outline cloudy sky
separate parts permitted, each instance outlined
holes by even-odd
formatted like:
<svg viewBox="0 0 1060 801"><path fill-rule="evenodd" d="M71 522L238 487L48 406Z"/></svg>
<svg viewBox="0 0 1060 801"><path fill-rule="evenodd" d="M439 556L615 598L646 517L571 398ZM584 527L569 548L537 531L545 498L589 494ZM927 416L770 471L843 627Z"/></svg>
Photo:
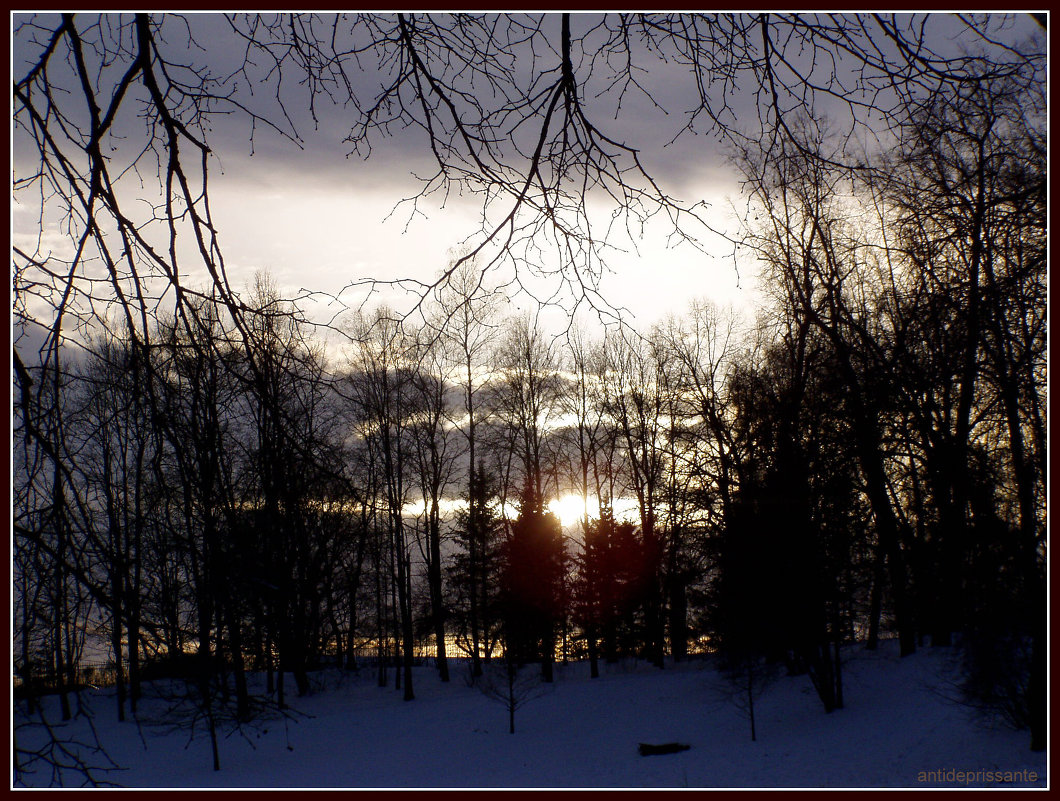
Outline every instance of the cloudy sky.
<svg viewBox="0 0 1060 801"><path fill-rule="evenodd" d="M369 160L353 153L346 139L357 118L351 107L317 95L314 121L309 116L307 96L296 72L290 69L280 95L301 140L300 147L258 126L251 146L249 121L244 115L218 115L211 121L211 202L231 283L241 288L259 268L270 271L281 288L292 294L302 289L340 295L351 305L364 296L363 290L343 290L359 280L409 278L428 281L449 263L453 249L478 230L481 205L476 199L451 196L443 204L431 197L411 216L407 205L394 207L420 190L416 175L432 174L427 138L420 132L395 129L392 137L375 139ZM591 62L593 42L588 39L575 65L580 77L593 70L582 95L594 123L610 138L638 147L644 164L663 189L684 202L708 202L707 220L717 230L736 233L741 202L738 182L729 152L707 133L690 133L667 145L686 123L686 113L698 91L689 70L634 46L635 64L652 67L638 76L645 91L627 94L617 120L614 92L597 96L607 74ZM631 241L616 236L601 290L608 303L632 311L637 323L645 326L668 312L683 312L691 299L705 297L746 307L754 303L754 264L735 264L730 244L702 229L702 251L667 237L667 227L653 224ZM241 63L243 50L227 22L218 15L192 14L187 25L175 18L163 28L172 59L195 65L197 74L228 75ZM258 57L258 66L229 82L241 102L279 120L275 86L267 78L267 65ZM747 85L746 78L708 89L723 92L741 124L757 121L754 94L762 87ZM32 202L24 199L12 216L16 241L29 241L39 234ZM16 79L41 50L27 30L15 35L13 56ZM350 70L357 93L369 98L387 76L368 60L364 70ZM557 47L560 15L549 15L544 22L545 41ZM572 30L576 37L597 21L596 15L573 15ZM412 299L396 291L384 291L377 297L400 308ZM558 65L558 55L545 49L539 53L538 71ZM43 234L61 244L58 221L51 220ZM130 146L136 142L136 121L129 121ZM16 140L14 154L17 175L21 151ZM1017 24L1030 31L1030 19Z"/></svg>
<svg viewBox="0 0 1060 801"><path fill-rule="evenodd" d="M251 157L246 122L236 120L216 132L212 141L224 174L215 176L213 209L223 229L229 269L235 278L265 267L289 290L305 287L335 294L357 279L407 277L428 281L449 262L453 249L478 230L482 204L476 199L449 196L444 205L430 197L413 215L408 204L396 205L420 190L419 176L432 175L432 163L424 135L399 131L391 138L377 140L369 160L351 152L351 145L344 142L355 119L349 109L324 101L317 108L317 125L300 119L301 150L271 133L258 131ZM648 227L642 240L616 238L602 289L610 304L628 309L646 325L669 311L683 311L693 296L713 297L722 302L748 303L753 284L747 264L738 275L727 243L700 230L707 252L667 239L668 228L662 223ZM599 123L610 137L641 147L649 169L663 187L685 201L705 200L710 203L709 219L719 228L735 230L734 206L739 203L739 187L727 155L708 136L689 136L667 145L684 123L683 109L690 86L681 86L672 71L650 77L644 85L667 114L653 107L645 95L628 97L620 119L602 102ZM379 297L399 307L412 301L410 295L384 290ZM364 292L348 290L343 297L351 303ZM515 298L515 304L526 308L526 299ZM215 30L217 40L228 38Z"/></svg>
<svg viewBox="0 0 1060 801"><path fill-rule="evenodd" d="M213 209L223 232L228 268L235 279L266 267L289 291L306 288L334 294L358 279L406 277L427 281L448 264L454 248L478 229L479 206L473 201L451 201L442 208L428 204L411 220L406 208L394 205L419 190L416 179L398 164L392 172L343 159L341 148L332 147L334 166L325 166L297 151L278 161L238 156L214 185ZM742 304L753 283L747 274L738 277L728 247L718 240L715 255L683 245L668 246L661 224L638 243L639 252L612 253L608 263L613 273L605 278L602 292L614 306L625 307L649 324L667 311L683 310L692 296L701 295ZM733 176L725 175L723 181L690 188L702 197L712 196L719 220L734 224L728 200L739 196ZM412 298L394 289L378 295L398 308ZM345 296L351 303L364 292L347 291Z"/></svg>

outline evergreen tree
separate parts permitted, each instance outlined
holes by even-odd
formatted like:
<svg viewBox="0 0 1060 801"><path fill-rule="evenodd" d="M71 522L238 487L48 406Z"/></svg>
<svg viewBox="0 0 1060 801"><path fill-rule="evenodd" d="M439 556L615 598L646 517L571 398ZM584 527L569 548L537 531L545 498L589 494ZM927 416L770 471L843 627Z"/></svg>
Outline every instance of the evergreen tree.
<svg viewBox="0 0 1060 801"><path fill-rule="evenodd" d="M562 617L562 593L563 547L560 523L556 517L546 511L531 484L524 491L519 517L512 523L510 540L506 543L501 594L507 651L518 665L540 660L542 667L542 677L547 682L552 681L557 623Z"/></svg>
<svg viewBox="0 0 1060 801"><path fill-rule="evenodd" d="M615 521L610 509L604 507L599 520L592 521L587 528L582 553L577 561L577 575L575 585L575 615L585 634L591 663L591 674L598 677L597 659L601 650L607 662L616 662L620 655L635 653L644 642L644 633L638 629L637 616L643 607L651 572L644 559L643 547L636 537L636 529L632 523Z"/></svg>
<svg viewBox="0 0 1060 801"><path fill-rule="evenodd" d="M471 479L467 510L457 512L454 534L458 548L448 569L451 592L450 617L459 635L470 648L473 677L481 676L483 655L488 660L496 643L497 635L501 521L496 503L497 495L494 479L481 460Z"/></svg>

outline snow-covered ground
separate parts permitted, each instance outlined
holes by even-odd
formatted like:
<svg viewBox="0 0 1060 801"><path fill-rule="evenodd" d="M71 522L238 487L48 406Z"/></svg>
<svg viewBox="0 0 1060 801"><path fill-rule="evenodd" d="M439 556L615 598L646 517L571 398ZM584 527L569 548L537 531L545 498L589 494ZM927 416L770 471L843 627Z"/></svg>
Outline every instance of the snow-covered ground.
<svg viewBox="0 0 1060 801"><path fill-rule="evenodd" d="M779 677L756 702L757 742L751 742L746 715L726 698L726 684L707 659L657 670L642 662L602 666L602 677L590 681L587 663L558 666L556 684L516 712L516 734L508 734L507 708L465 684L466 667L457 662L452 683L442 684L430 666L415 669L416 700L407 703L392 687L380 689L370 668L357 673L322 672L315 677L316 691L308 697L291 699L296 718L269 720L220 740L220 772L213 772L208 738L116 721L111 691L96 691L89 696L96 727L108 754L123 770L104 775L108 780L127 787L454 787L477 788L534 787L963 787L971 773L973 786L1000 786L980 771L1037 773L1037 786L1046 786L1046 755L1028 750L1029 734L986 725L966 707L948 700L947 649L923 651L901 660L889 642L876 655L851 647L844 666L845 708L826 716L807 677ZM637 744L678 741L692 746L682 753L641 757ZM948 771L966 771L956 782L932 781L931 771L946 776ZM67 776L66 784L80 784L76 776Z"/></svg>

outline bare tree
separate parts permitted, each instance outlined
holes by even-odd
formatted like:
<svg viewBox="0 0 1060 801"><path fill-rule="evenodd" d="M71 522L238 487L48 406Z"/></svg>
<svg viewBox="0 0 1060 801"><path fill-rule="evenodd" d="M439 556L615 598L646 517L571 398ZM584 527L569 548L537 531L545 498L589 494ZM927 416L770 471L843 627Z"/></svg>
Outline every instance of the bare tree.
<svg viewBox="0 0 1060 801"><path fill-rule="evenodd" d="M1026 705L1035 748L1045 742L1040 690L1044 680L1043 505L1045 464L1030 454L1040 452L1045 309L1041 269L1044 262L1044 95L1033 70L997 79L985 69L982 81L925 99L902 130L902 145L877 186L886 202L908 291L906 303L896 304L907 317L910 331L904 404L912 422L910 433L924 462L923 483L933 512L917 519L931 537L927 585L933 641L946 645L955 631L964 627L968 643L997 622L996 614L1009 603L986 590L996 584L966 575L989 548L992 574L1005 544L988 545L991 514L976 502L1000 490L997 502L1011 523L1027 606L1028 636L1033 642ZM983 477L983 459L994 464L995 479ZM982 649L994 659L1000 647L996 640Z"/></svg>
<svg viewBox="0 0 1060 801"><path fill-rule="evenodd" d="M106 533L97 538L105 546L100 561L108 578L110 593L110 637L116 675L118 719L125 720L126 680L128 685L131 712L135 715L140 688L140 627L143 597L143 557L146 547L149 512L159 492L153 481L152 468L160 459L161 438L157 430L143 424L148 411L148 392L140 385L148 371L139 364L145 355L131 350L122 343L104 341L96 348L92 359L87 362L80 380L89 385L86 412L91 420L83 420L90 446L98 453L98 463L87 460L80 465L86 472L85 483L98 487L105 513L102 527Z"/></svg>
<svg viewBox="0 0 1060 801"><path fill-rule="evenodd" d="M1009 667L986 669L1027 676L1024 707L1035 747L1042 743L1040 688L1044 671L1033 642L1041 642L1040 616L1041 551L1032 518L1034 480L1022 447L1025 432L1035 431L1035 331L1045 310L1034 299L1042 236L1038 200L1042 186L1038 81L1033 68L998 78L986 66L981 80L925 100L914 109L892 158L868 163L863 184L847 183L849 175L828 162L836 142L813 120L802 125L807 150L825 154L822 159L799 152L747 155L748 176L766 223L759 236L748 240L777 277L781 307L792 315L791 331L812 331L830 354L824 361L846 387L842 408L872 511L878 549L868 623L870 645L878 635L883 567L886 560L903 654L912 653L919 630L931 634L935 645L949 645L952 633L963 628L966 643L993 626L990 661L996 662L1001 639L1024 637L1033 656L1013 656ZM1034 605L1027 628L1019 636L985 612ZM1001 563L1022 576L1003 587L984 577ZM1026 98L1019 112L1007 99ZM997 512L1007 494L1009 512ZM1021 175L1019 189L1011 183L1011 175Z"/></svg>
<svg viewBox="0 0 1060 801"><path fill-rule="evenodd" d="M397 679L399 688L403 678L405 700L413 700L412 676L414 635L411 589L410 551L404 510L411 491L409 476L413 457L408 439L408 429L414 409L411 393L413 343L403 334L393 313L385 307L379 309L370 317L360 316L355 322L353 335L358 343L355 359L356 368L361 375L358 385L360 392L356 399L363 414L375 431L375 443L380 455L380 485L383 490L385 522L393 574L393 586L398 600L397 611L400 616L402 671Z"/></svg>
<svg viewBox="0 0 1060 801"><path fill-rule="evenodd" d="M915 652L916 642L906 556L902 547L902 527L889 489L887 459L879 406L884 399L877 390L899 356L887 331L871 328L871 317L860 314L859 296L849 293L847 280L856 275L859 251L850 245L841 208L843 175L828 169L823 161L807 158L800 152L765 161L747 154L748 177L767 218L759 244L748 240L776 274L785 305L796 316L791 324L794 352L803 355L811 328L828 339L848 388L854 438L877 530L880 563L886 558L903 656ZM827 153L823 132L811 122L806 122L807 141Z"/></svg>
<svg viewBox="0 0 1060 801"><path fill-rule="evenodd" d="M554 488L549 485L551 474L547 438L550 421L557 415L560 386L557 373L559 365L557 349L544 332L535 315L510 318L504 337L494 350L496 364L501 368L499 378L493 382L494 414L507 430L510 441L509 447L518 461L520 483L514 494L530 489L535 499L542 504Z"/></svg>
<svg viewBox="0 0 1060 801"><path fill-rule="evenodd" d="M549 686L543 683L539 675L527 671L506 651L503 661L499 663L495 661L476 684L485 696L504 705L508 711L509 733L515 735L515 712L529 702L546 694Z"/></svg>
<svg viewBox="0 0 1060 801"><path fill-rule="evenodd" d="M667 448L663 420L667 397L664 362L665 358L656 341L614 335L610 342L607 383L605 389L609 413L615 420L624 446L623 453L629 487L636 497L640 519L640 533L649 585L645 600L645 636L648 655L654 665L662 668L665 648L665 601L662 587L666 535L665 520L660 520L663 487L667 468Z"/></svg>
<svg viewBox="0 0 1060 801"><path fill-rule="evenodd" d="M461 437L447 424L450 417L450 387L446 376L449 358L444 349L445 339L436 338L414 347L415 366L410 375L410 398L416 409L409 427L415 455L417 477L422 501L423 539L416 535L426 570L436 654L436 665L442 682L449 682L449 669L446 650L446 630L447 612L444 601L442 553L442 515L441 504L444 495L453 482L457 459L462 455L459 449Z"/></svg>
<svg viewBox="0 0 1060 801"><path fill-rule="evenodd" d="M487 360L496 326L495 319L502 297L482 284L482 274L472 262L466 262L438 292L436 313L426 321L428 330L441 336L451 363L448 373L451 382L461 388L461 416L451 415L450 421L464 436L466 443L468 513L464 522L465 528L467 599L473 676L481 675L481 648L489 638L487 622L490 590L487 572L490 532L481 529L490 527L482 495L485 479L477 476L482 457L476 452L484 409L480 397L487 380Z"/></svg>

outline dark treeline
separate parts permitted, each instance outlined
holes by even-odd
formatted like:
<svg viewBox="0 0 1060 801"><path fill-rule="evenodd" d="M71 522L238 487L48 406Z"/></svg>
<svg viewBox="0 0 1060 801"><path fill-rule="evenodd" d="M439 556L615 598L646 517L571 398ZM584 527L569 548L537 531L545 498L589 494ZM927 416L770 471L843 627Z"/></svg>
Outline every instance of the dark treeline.
<svg viewBox="0 0 1060 801"><path fill-rule="evenodd" d="M826 713L843 707L842 646L895 638L903 657L925 646L954 648L962 657L965 698L1030 729L1032 749L1046 747L1046 148L1044 87L1036 79L986 72L922 96L892 129L886 154L853 160L822 119L792 114L776 146L732 149L751 205L737 248L760 266L770 300L751 321L704 301L642 333L615 327L596 336L576 325L556 338L532 314L505 318L474 259L461 259L422 303L419 323L382 306L342 321L343 345L331 350L264 274L241 298L180 290L174 313L129 314L95 327L80 355L55 345L41 366L16 350L13 437L13 668L30 709L42 692L58 692L63 718L75 715L79 664L108 660L116 673L117 717L135 715L147 681L175 676L213 742L217 769L221 733L312 690L311 672L326 664L376 671L379 685L415 699L413 664L426 653L443 682L458 678L451 657L465 657L475 681L492 661L535 670L548 683L557 660L588 659L595 678L601 662L640 658L660 667L705 651L716 653L749 705L777 669L808 677ZM580 522L564 528L548 504L567 495L585 500ZM250 671L265 675L264 694L251 690Z"/></svg>

